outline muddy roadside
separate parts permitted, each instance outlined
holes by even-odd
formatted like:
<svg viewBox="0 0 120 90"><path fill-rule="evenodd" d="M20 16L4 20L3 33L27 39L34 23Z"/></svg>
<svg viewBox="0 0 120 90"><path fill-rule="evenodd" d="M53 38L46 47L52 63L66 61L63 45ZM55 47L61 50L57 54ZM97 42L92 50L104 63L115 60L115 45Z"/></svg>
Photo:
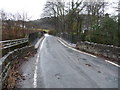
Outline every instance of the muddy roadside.
<svg viewBox="0 0 120 90"><path fill-rule="evenodd" d="M24 54L24 51L22 56L21 54L21 57L17 58L19 59L14 60L14 62L11 68L8 73L8 75L5 81L3 87L2 85L3 90L6 89L4 90L8 90L12 88L26 88L24 87L28 86L29 89L30 87L30 85L32 89L32 86L30 84L34 83L32 82L34 81L30 79L33 79L33 75L34 71L35 63L37 56L37 52L39 48L40 44L44 38L44 36L40 38L36 43L37 44L32 45L27 51L28 52ZM27 85L28 83L29 85Z"/></svg>
<svg viewBox="0 0 120 90"><path fill-rule="evenodd" d="M5 84L3 86L3 90L6 89L4 90L9 90L11 88L17 88L17 83L22 82L20 81L27 79L25 77L20 70L21 65L24 64L24 63L29 61L30 59L31 58L32 58L36 55L37 51L38 50L33 47L32 46L29 50L29 52L27 54L23 55L18 59L16 59L11 69L10 70L6 80L5 79Z"/></svg>

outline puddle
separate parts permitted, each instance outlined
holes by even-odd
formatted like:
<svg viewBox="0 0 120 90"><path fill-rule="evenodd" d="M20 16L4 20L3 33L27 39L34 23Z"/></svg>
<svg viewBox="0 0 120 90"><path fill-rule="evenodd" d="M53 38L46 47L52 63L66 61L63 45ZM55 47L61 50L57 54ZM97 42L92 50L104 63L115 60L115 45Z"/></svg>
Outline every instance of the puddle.
<svg viewBox="0 0 120 90"><path fill-rule="evenodd" d="M91 65L89 64L85 64L86 66L91 67Z"/></svg>
<svg viewBox="0 0 120 90"><path fill-rule="evenodd" d="M98 73L101 73L101 71L98 71Z"/></svg>
<svg viewBox="0 0 120 90"><path fill-rule="evenodd" d="M82 60L86 60L88 59L82 58Z"/></svg>
<svg viewBox="0 0 120 90"><path fill-rule="evenodd" d="M61 79L61 75L58 73L59 74L55 74L55 76L57 79Z"/></svg>
<svg viewBox="0 0 120 90"><path fill-rule="evenodd" d="M86 61L88 59L83 58L79 58L79 60L83 60Z"/></svg>

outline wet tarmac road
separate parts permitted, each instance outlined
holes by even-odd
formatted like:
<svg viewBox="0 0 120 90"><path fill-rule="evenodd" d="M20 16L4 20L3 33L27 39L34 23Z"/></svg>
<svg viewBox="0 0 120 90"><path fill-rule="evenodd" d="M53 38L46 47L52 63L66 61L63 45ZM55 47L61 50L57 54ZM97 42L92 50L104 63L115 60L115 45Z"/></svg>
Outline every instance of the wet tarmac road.
<svg viewBox="0 0 120 90"><path fill-rule="evenodd" d="M35 60L30 62L30 61L25 64L22 68L24 67L23 72L27 74L30 73L34 73L30 76L31 78L31 82L29 79L29 83L27 80L23 82L25 83L20 85L25 88L25 87L44 88L118 88L118 67L106 62L102 58L96 57L82 53L75 51L64 46L60 43L56 37L48 35L45 35L45 37L40 46L38 50L38 54L36 56ZM34 68L32 72L28 69L31 67L33 67Z"/></svg>

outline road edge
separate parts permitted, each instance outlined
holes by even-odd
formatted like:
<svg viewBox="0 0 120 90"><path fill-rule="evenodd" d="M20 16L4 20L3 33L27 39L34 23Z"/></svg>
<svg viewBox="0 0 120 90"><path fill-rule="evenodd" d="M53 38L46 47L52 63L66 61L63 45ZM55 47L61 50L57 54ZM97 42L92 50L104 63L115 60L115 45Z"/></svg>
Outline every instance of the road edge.
<svg viewBox="0 0 120 90"><path fill-rule="evenodd" d="M80 50L75 49L75 47L70 46L66 41L59 37L56 37L57 39L62 45L75 51L81 53L91 56L95 58L97 58L97 56L84 52ZM117 67L120 67L120 65L117 64L108 60L105 60L105 62L109 63Z"/></svg>
<svg viewBox="0 0 120 90"><path fill-rule="evenodd" d="M37 88L37 75L38 69L38 65L40 54L39 55L38 53L37 58L35 62L35 68L34 73L33 84L33 88ZM37 53L39 50L40 52L43 46L43 44L46 38L45 37L44 35L37 43L38 44L37 48L38 50Z"/></svg>

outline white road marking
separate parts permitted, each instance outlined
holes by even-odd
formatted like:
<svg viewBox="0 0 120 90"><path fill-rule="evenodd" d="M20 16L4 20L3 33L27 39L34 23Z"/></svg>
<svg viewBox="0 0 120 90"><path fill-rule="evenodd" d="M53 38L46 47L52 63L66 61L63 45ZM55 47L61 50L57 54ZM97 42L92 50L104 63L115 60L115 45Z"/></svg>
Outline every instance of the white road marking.
<svg viewBox="0 0 120 90"><path fill-rule="evenodd" d="M33 81L34 88L37 88L37 77L38 65L37 65L39 60L40 54L38 54L36 61L35 67L34 78L34 83ZM45 38L44 38L41 44L39 51L42 49L44 41L45 41Z"/></svg>
<svg viewBox="0 0 120 90"><path fill-rule="evenodd" d="M88 55L93 57L95 58L97 57L91 54L89 54L85 52L80 51L69 46L68 46L62 42L62 41L58 39L60 43L69 48L75 51Z"/></svg>
<svg viewBox="0 0 120 90"><path fill-rule="evenodd" d="M37 88L37 72L38 68L37 65L39 57L39 54L36 61L36 63L34 75L34 88Z"/></svg>
<svg viewBox="0 0 120 90"><path fill-rule="evenodd" d="M58 39L60 43L69 48L73 50L87 55L97 58L96 56L83 52L73 48L69 46L68 46L62 42L62 41ZM119 65L110 61L106 60L105 61L115 66L120 67Z"/></svg>
<svg viewBox="0 0 120 90"><path fill-rule="evenodd" d="M115 66L120 67L119 65L110 61L106 60L105 61L107 62L114 65Z"/></svg>
<svg viewBox="0 0 120 90"><path fill-rule="evenodd" d="M43 38L44 37L40 38L40 39L35 45L36 50L38 48L40 43Z"/></svg>

